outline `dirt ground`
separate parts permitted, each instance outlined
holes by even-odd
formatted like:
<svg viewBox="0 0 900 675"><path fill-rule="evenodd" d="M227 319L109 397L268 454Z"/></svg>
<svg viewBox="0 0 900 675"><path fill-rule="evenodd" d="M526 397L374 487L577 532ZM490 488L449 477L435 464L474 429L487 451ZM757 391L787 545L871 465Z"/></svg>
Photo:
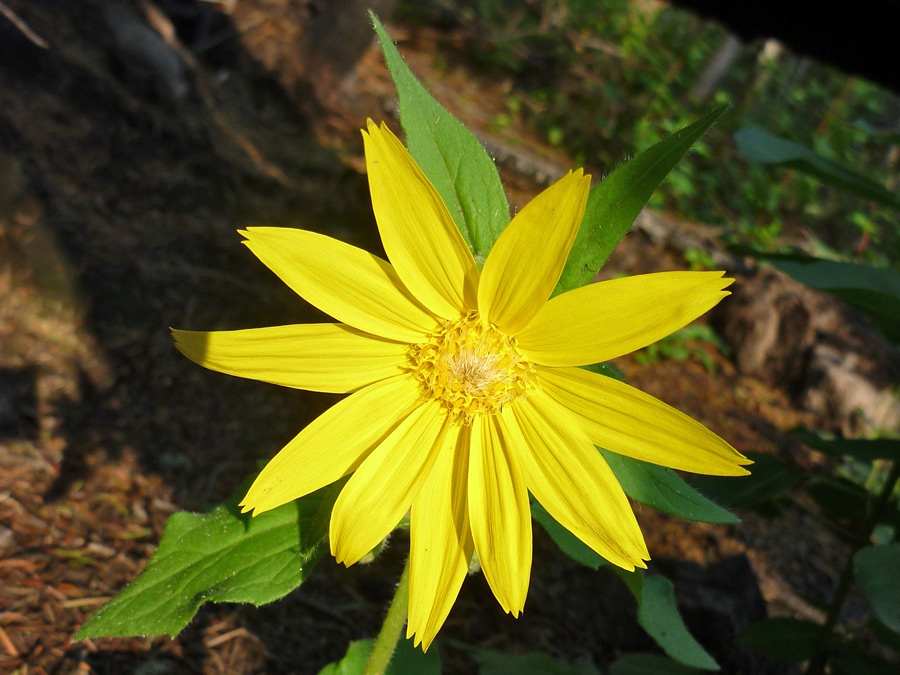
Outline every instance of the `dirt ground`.
<svg viewBox="0 0 900 675"><path fill-rule="evenodd" d="M265 608L208 604L178 638L70 640L88 616L138 574L155 549L168 515L179 509L199 510L226 497L254 467L336 399L209 373L181 357L172 346L167 328L220 329L312 321L316 316L240 245L236 229L251 223L311 228L378 251L356 128L366 117L389 118L395 108L390 82L376 49L369 50L355 73L355 105L311 115L298 112L297 98L233 39L196 57L183 76L188 91L176 96L121 53L92 4L6 2L50 46L44 49L0 17L0 671L24 673L313 673L343 655L349 641L374 635L403 560L406 543L399 534L375 564L346 570L326 558L299 591ZM729 641L762 613L821 619L815 605L829 595L845 545L809 511L795 506L776 524L748 511L740 527L686 523L638 506L651 553L670 577L714 579L723 569L733 585L730 627L722 633L707 611L684 596L682 609L696 634L729 673L781 673L792 669L751 657ZM578 567L537 532L531 594L522 619L504 616L480 575L469 579L441 635L445 673L475 672L473 657L459 643L518 652L545 650L570 661L587 656L603 667L624 652L656 649L635 623L633 601L614 575ZM712 350L718 373L712 378L699 361L665 361L640 367L628 358L618 364L635 384L701 420L740 449L772 453L809 464L779 433L809 419L779 391L737 373L728 358ZM412 66L464 121L486 134L495 102L488 93L507 86L457 66L435 70L429 31L391 26ZM614 256L606 273L651 271L682 266L680 259L632 235ZM549 171L566 168L566 158L522 134L493 141ZM508 161L503 166L512 201L519 204L541 187ZM743 576L726 572L744 560L750 563Z"/></svg>

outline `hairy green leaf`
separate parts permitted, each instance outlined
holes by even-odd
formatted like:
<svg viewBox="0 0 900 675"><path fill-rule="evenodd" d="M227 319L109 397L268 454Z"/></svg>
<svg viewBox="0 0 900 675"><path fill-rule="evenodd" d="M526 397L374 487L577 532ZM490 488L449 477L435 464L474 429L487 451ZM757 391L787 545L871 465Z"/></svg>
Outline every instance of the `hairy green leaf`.
<svg viewBox="0 0 900 675"><path fill-rule="evenodd" d="M683 480L672 470L611 452L603 449L599 449L612 469L627 495L635 500L664 512L678 517L701 522L735 524L741 522L736 516L707 498Z"/></svg>
<svg viewBox="0 0 900 675"><path fill-rule="evenodd" d="M371 13L373 23L398 94L401 123L406 135L406 142L411 155L438 191L480 266L496 239L509 222L509 207L495 164L476 137L429 94L408 68L379 20Z"/></svg>
<svg viewBox="0 0 900 675"><path fill-rule="evenodd" d="M205 514L178 512L170 517L157 550L145 569L132 583L95 613L76 634L75 638L175 635L185 627L204 602L244 602L259 606L282 597L301 584L312 570L322 553L321 544L327 535L328 518L338 490L334 485L255 517L238 513L237 497Z"/></svg>
<svg viewBox="0 0 900 675"><path fill-rule="evenodd" d="M591 190L583 219L559 282L554 292L558 294L589 283L630 228L635 219L656 188L696 141L725 112L723 107L715 110L694 123L655 144L609 174Z"/></svg>

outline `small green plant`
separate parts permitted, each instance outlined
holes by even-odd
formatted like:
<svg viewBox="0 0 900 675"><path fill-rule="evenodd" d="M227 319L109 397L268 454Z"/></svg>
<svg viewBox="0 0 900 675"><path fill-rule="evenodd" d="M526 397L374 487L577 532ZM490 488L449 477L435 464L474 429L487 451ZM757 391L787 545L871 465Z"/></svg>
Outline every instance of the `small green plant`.
<svg viewBox="0 0 900 675"><path fill-rule="evenodd" d="M690 248L684 251L684 257L689 266L693 270L715 269L715 264L712 254L708 251L696 248Z"/></svg>
<svg viewBox="0 0 900 675"><path fill-rule="evenodd" d="M715 363L709 352L710 347L725 355L730 352L727 343L708 325L699 324L685 327L640 351L632 356L637 364L644 365L654 364L666 359L681 361L692 359L699 361L710 374L715 374L717 370Z"/></svg>
<svg viewBox="0 0 900 675"><path fill-rule="evenodd" d="M513 95L522 100L521 120L586 164L608 170L641 147L652 145L685 124L707 106L731 104L734 111L694 145L694 152L673 171L654 196L650 206L672 210L685 220L724 225L726 243L752 245L769 252L778 251L785 238L809 237L804 224L812 217L819 223L812 235L846 259L885 267L900 265L893 252L900 248L900 223L858 195L833 192L810 176L795 172L775 181L765 168L743 157L733 139L734 131L751 126L766 126L774 134L808 146L825 159L858 172L866 168L875 183L885 184L900 166L900 158L891 146L897 144L897 99L879 87L785 52L769 56L755 45L746 46L709 101L693 102L689 94L715 50L728 36L722 27L672 7L615 0L608 2L523 3L517 0L440 2L444 11L455 11L473 37L468 45L478 62L505 73L514 81Z"/></svg>

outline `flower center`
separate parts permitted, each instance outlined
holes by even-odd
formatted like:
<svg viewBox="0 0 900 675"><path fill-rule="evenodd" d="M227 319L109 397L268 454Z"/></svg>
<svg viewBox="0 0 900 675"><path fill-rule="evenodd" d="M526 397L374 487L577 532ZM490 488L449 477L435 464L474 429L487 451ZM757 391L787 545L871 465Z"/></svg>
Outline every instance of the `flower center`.
<svg viewBox="0 0 900 675"><path fill-rule="evenodd" d="M508 403L526 394L533 367L523 359L516 348L514 339L485 324L473 312L455 321L447 321L441 329L430 336L429 341L411 346L409 353L413 371L428 396L439 400L457 420L467 424L476 413L496 414Z"/></svg>

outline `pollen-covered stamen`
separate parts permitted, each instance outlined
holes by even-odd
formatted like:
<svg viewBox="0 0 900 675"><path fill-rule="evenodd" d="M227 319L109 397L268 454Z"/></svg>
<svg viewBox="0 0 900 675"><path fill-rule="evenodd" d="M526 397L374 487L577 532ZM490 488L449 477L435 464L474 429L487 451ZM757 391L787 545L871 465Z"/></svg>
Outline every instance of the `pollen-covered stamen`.
<svg viewBox="0 0 900 675"><path fill-rule="evenodd" d="M529 383L532 366L521 357L512 338L483 323L475 312L455 321L449 321L426 342L411 346L409 354L413 370L428 396L440 400L455 417L467 424L475 413L499 413L504 405L525 394Z"/></svg>

